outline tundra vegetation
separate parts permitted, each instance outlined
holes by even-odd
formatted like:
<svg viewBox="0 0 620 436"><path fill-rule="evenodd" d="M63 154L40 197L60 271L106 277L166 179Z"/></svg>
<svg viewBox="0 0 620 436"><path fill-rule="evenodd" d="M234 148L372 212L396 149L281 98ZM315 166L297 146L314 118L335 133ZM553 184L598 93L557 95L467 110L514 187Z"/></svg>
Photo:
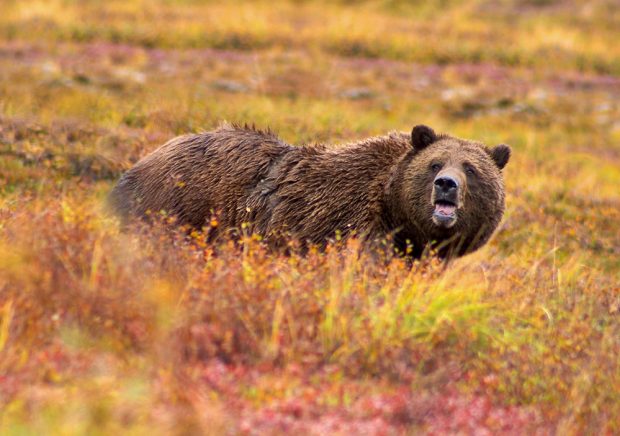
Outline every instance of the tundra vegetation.
<svg viewBox="0 0 620 436"><path fill-rule="evenodd" d="M216 433L461 433L612 434L620 432L620 66L619 7L616 1L521 0L316 2L174 1L3 1L0 16L0 427L3 434ZM511 145L514 154L505 172L507 213L493 239L479 251L454 261L447 270L433 257L417 261L411 269L399 258L387 263L359 250L357 241L336 242L324 252L311 251L305 256L273 256L252 234L215 246L206 243L207 232L170 231L172 218L162 215L157 226L120 231L118 220L103 213L103 201L121 172L174 135L212 129L222 120L271 128L289 143L334 142L371 136L424 123L455 136Z"/></svg>

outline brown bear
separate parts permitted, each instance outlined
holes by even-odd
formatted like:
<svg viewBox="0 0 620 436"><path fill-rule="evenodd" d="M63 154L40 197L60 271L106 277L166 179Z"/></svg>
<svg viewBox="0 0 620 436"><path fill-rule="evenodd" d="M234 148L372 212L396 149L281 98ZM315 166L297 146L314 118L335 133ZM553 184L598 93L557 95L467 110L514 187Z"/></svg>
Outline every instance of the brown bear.
<svg viewBox="0 0 620 436"><path fill-rule="evenodd" d="M489 148L478 142L437 134L429 127L422 125L414 127L411 134L394 132L338 147L321 145L293 146L284 142L271 132L225 124L214 131L177 137L145 157L123 175L111 194L112 205L122 217L143 216L164 210L180 222L201 229L216 214L219 224L216 231L237 233L242 228L257 233L275 244L285 234L304 245L313 244L323 246L333 238L355 235L369 243L390 244L399 252L418 257L428 248L435 248L441 257L464 254L477 249L487 241L499 223L504 210L504 186L501 171L510 159L510 148L504 144Z"/></svg>

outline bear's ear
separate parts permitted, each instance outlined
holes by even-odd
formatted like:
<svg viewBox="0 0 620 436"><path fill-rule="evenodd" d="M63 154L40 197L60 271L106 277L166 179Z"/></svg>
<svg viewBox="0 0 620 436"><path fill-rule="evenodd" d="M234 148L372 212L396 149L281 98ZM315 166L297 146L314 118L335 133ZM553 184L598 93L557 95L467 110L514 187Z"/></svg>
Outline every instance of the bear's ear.
<svg viewBox="0 0 620 436"><path fill-rule="evenodd" d="M418 125L413 128L411 136L411 141L412 145L415 150L421 150L425 148L432 143L436 141L437 137L434 131L430 127L423 125Z"/></svg>
<svg viewBox="0 0 620 436"><path fill-rule="evenodd" d="M504 144L501 144L496 146L489 150L490 155L500 170L504 168L508 162L510 158L511 154L511 150L509 146Z"/></svg>

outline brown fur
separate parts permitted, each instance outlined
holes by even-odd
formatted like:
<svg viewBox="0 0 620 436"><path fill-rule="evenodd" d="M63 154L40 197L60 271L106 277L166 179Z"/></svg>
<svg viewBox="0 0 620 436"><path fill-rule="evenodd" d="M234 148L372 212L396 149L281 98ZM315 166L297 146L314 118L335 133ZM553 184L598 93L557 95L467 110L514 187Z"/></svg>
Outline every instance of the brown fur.
<svg viewBox="0 0 620 436"><path fill-rule="evenodd" d="M219 221L218 231L239 230L245 222L250 230L274 241L285 232L299 242L323 245L338 232L343 238L356 234L368 241L380 241L390 237L398 249L418 257L429 244L441 245L440 254L463 254L479 247L486 242L501 219L504 208L504 189L500 168L508 161L509 149L505 146L488 149L479 143L446 136L436 136L432 130L423 126L416 127L411 135L396 132L380 137L375 137L336 148L329 148L323 145L294 147L283 142L272 133L228 125L224 125L215 131L178 137L168 142L140 161L123 176L111 194L112 204L124 219L164 210L184 223L200 229L216 213ZM431 220L434 206L431 202L434 174L430 168L431 162L440 162L463 180L464 186L456 224L450 229L439 229ZM476 177L464 174L464 162L476 168Z"/></svg>

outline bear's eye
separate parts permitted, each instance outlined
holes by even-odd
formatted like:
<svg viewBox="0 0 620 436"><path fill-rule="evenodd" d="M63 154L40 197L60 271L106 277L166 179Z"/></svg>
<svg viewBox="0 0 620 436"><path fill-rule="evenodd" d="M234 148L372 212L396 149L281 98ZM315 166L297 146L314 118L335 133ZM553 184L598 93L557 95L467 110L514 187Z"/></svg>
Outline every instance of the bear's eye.
<svg viewBox="0 0 620 436"><path fill-rule="evenodd" d="M431 168L433 172L438 172L442 167L442 165L438 163L435 163L431 165Z"/></svg>
<svg viewBox="0 0 620 436"><path fill-rule="evenodd" d="M476 175L476 171L473 167L469 166L465 166L465 173L470 176L474 176Z"/></svg>

